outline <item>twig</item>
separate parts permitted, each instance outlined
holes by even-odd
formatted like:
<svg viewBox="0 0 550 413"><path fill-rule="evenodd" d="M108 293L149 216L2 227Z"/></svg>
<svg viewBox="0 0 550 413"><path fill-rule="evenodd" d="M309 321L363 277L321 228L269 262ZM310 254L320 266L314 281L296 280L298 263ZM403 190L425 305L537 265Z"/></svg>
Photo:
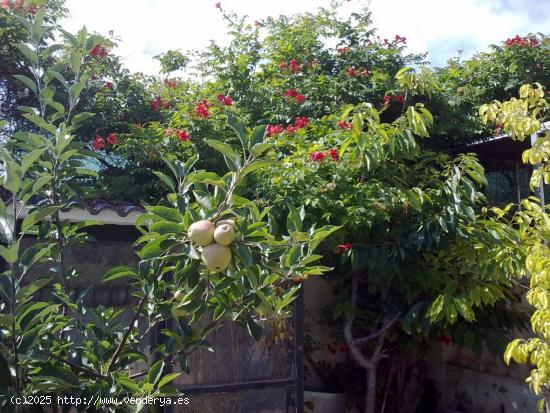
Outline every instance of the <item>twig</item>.
<svg viewBox="0 0 550 413"><path fill-rule="evenodd" d="M398 319L400 315L399 311L391 320L386 320L383 324L382 328L377 331L370 334L364 337L359 338L355 340L355 344L360 345L361 345L369 341L378 337L382 334L386 332Z"/></svg>
<svg viewBox="0 0 550 413"><path fill-rule="evenodd" d="M147 294L145 294L141 300L135 313L131 321L127 330L124 335L115 352L109 362L106 369L106 373L109 373L111 368L115 363L121 352L128 338L132 331L134 325L138 318L140 313L143 306L147 300Z"/></svg>
<svg viewBox="0 0 550 413"><path fill-rule="evenodd" d="M100 379L105 379L106 377L98 372L84 366L80 365L58 356L48 351L40 351L49 357L61 362L79 371L90 375L93 377Z"/></svg>

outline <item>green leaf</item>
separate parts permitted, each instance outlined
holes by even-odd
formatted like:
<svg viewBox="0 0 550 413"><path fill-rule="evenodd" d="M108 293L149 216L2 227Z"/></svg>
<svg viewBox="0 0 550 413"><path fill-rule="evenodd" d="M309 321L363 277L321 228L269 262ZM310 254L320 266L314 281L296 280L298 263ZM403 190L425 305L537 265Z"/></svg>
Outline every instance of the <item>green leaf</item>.
<svg viewBox="0 0 550 413"><path fill-rule="evenodd" d="M246 128L244 122L238 118L230 114L228 116L228 121L229 125L236 133L239 138L239 139L246 147L248 140L248 136L246 132Z"/></svg>
<svg viewBox="0 0 550 413"><path fill-rule="evenodd" d="M177 209L163 206L156 206L147 208L148 212L149 212L162 218L170 221L179 223L183 223L183 217Z"/></svg>
<svg viewBox="0 0 550 413"><path fill-rule="evenodd" d="M41 117L37 115L35 115L31 113L26 113L22 115L24 117L31 122L40 128L53 135L55 135L57 131L57 130L56 126L50 123L49 123Z"/></svg>
<svg viewBox="0 0 550 413"><path fill-rule="evenodd" d="M262 126L257 126L252 132L250 136L250 140L249 144L253 149L256 145L256 147L264 141L267 125L260 125Z"/></svg>
<svg viewBox="0 0 550 413"><path fill-rule="evenodd" d="M245 320L248 332L256 341L260 340L262 336L262 326L256 322L256 321L251 318L250 318L245 319Z"/></svg>
<svg viewBox="0 0 550 413"><path fill-rule="evenodd" d="M161 172L157 171L153 171L154 174L166 185L174 192L176 191L176 186L172 178Z"/></svg>
<svg viewBox="0 0 550 413"><path fill-rule="evenodd" d="M73 117L72 120L73 124L78 124L95 116L95 114L94 113L86 112L81 112Z"/></svg>
<svg viewBox="0 0 550 413"><path fill-rule="evenodd" d="M159 238L149 243L139 251L139 255L142 260L148 260L153 259L159 257L167 252L168 248L176 244L177 241L170 239Z"/></svg>
<svg viewBox="0 0 550 413"><path fill-rule="evenodd" d="M21 185L22 171L20 167L6 152L2 151L2 155L4 163L4 170L5 168L3 184L4 188L13 193L17 193Z"/></svg>
<svg viewBox="0 0 550 413"><path fill-rule="evenodd" d="M253 256L251 251L249 247L248 246L241 243L236 243L237 252L238 254L244 261L248 266L252 265L254 262Z"/></svg>
<svg viewBox="0 0 550 413"><path fill-rule="evenodd" d="M163 221L159 221L152 224L150 230L154 232L157 232L162 235L169 233L181 234L185 233L184 226L183 224L172 222Z"/></svg>
<svg viewBox="0 0 550 413"><path fill-rule="evenodd" d="M47 206L36 210L28 214L25 218L22 223L22 232L27 232L32 226L46 217L50 216L61 208L60 206Z"/></svg>
<svg viewBox="0 0 550 413"><path fill-rule="evenodd" d="M317 229L316 229L311 238L309 244L311 252L315 250L321 242L329 236L336 231L342 227L340 226L331 226L327 225Z"/></svg>
<svg viewBox="0 0 550 413"><path fill-rule="evenodd" d="M159 382L162 376L165 364L163 360L159 360L152 365L149 371L145 381L146 383L155 384Z"/></svg>
<svg viewBox="0 0 550 413"><path fill-rule="evenodd" d="M41 90L40 95L41 98L45 101L50 101L53 97L55 94L56 89L55 86L51 85L49 85Z"/></svg>
<svg viewBox="0 0 550 413"><path fill-rule="evenodd" d="M7 247L0 245L0 256L3 257L8 264L11 264L16 262L18 258L19 244L18 240Z"/></svg>
<svg viewBox="0 0 550 413"><path fill-rule="evenodd" d="M251 154L255 157L262 155L265 152L270 149L273 145L269 142L265 142L263 143L259 143L254 145L251 149Z"/></svg>
<svg viewBox="0 0 550 413"><path fill-rule="evenodd" d="M227 143L215 140L205 139L204 142L227 158L235 163L238 161L238 157L231 146Z"/></svg>
<svg viewBox="0 0 550 413"><path fill-rule="evenodd" d="M117 383L125 387L135 393L139 392L140 388L137 383L128 377L123 377L118 379L117 378Z"/></svg>
<svg viewBox="0 0 550 413"><path fill-rule="evenodd" d="M13 230L14 223L13 221L13 217L6 214L0 214L0 242L11 243L14 235Z"/></svg>
<svg viewBox="0 0 550 413"><path fill-rule="evenodd" d="M71 51L69 59L69 63L72 71L74 72L72 73L78 74L80 71L81 65L82 55L80 52L76 51Z"/></svg>
<svg viewBox="0 0 550 413"><path fill-rule="evenodd" d="M46 148L40 148L42 149L37 149L29 153L23 158L21 162L21 166L22 174L24 174L40 157L44 152Z"/></svg>
<svg viewBox="0 0 550 413"><path fill-rule="evenodd" d="M103 277L103 282L107 282L124 277L138 278L138 275L134 269L130 267L126 266L120 266L112 269L107 272Z"/></svg>
<svg viewBox="0 0 550 413"><path fill-rule="evenodd" d="M244 176L257 170L270 166L274 163L273 162L269 160L259 160L253 162L245 167L242 172L242 176Z"/></svg>
<svg viewBox="0 0 550 413"><path fill-rule="evenodd" d="M454 298L453 300L458 311L464 318L467 321L474 321L475 319L475 315L471 308L468 304L464 298Z"/></svg>
<svg viewBox="0 0 550 413"><path fill-rule="evenodd" d="M80 95L85 85L85 83L81 81L72 85L69 90L69 93L72 98L76 100Z"/></svg>
<svg viewBox="0 0 550 413"><path fill-rule="evenodd" d="M14 77L24 84L26 86L35 93L37 93L37 86L35 82L33 80L26 76L22 75L14 75Z"/></svg>
<svg viewBox="0 0 550 413"><path fill-rule="evenodd" d="M357 140L362 133L363 127L363 120L360 114L359 113L355 113L353 118L352 129L352 134L355 138Z"/></svg>
<svg viewBox="0 0 550 413"><path fill-rule="evenodd" d="M157 387L159 389L163 387L167 384L175 379L181 375L181 373L171 373L165 376L158 382Z"/></svg>
<svg viewBox="0 0 550 413"><path fill-rule="evenodd" d="M47 102L47 106L48 105L56 110L57 113L61 115L64 115L65 111L65 108L61 103L51 100ZM50 120L52 120L51 117Z"/></svg>
<svg viewBox="0 0 550 413"><path fill-rule="evenodd" d="M437 321L440 317L442 314L446 298L445 296L441 295L439 295L433 303L432 303L427 312L427 316L433 321Z"/></svg>
<svg viewBox="0 0 550 413"><path fill-rule="evenodd" d="M31 297L35 292L41 289L52 281L50 277L43 278L37 279L33 281L19 290L16 295L16 299L19 301L26 301L26 299Z"/></svg>
<svg viewBox="0 0 550 413"><path fill-rule="evenodd" d="M197 172L192 172L187 175L186 180L191 183L202 183L217 186L223 187L225 184L225 182L220 176L213 172L199 171L195 171Z"/></svg>
<svg viewBox="0 0 550 413"><path fill-rule="evenodd" d="M98 177L98 172L87 168L75 168L74 172L75 172L76 175Z"/></svg>
<svg viewBox="0 0 550 413"><path fill-rule="evenodd" d="M20 259L20 265L22 268L22 273L28 272L28 269L48 255L51 251L52 245L50 244L45 244L35 244L25 250Z"/></svg>
<svg viewBox="0 0 550 413"><path fill-rule="evenodd" d="M26 58L33 66L38 66L39 60L39 59L36 53L32 50L31 50L29 46L24 43L18 43L14 45Z"/></svg>
<svg viewBox="0 0 550 413"><path fill-rule="evenodd" d="M46 9L47 8L42 6L36 12L34 17L34 21L32 33L32 37L35 42L39 42L43 35L43 25Z"/></svg>

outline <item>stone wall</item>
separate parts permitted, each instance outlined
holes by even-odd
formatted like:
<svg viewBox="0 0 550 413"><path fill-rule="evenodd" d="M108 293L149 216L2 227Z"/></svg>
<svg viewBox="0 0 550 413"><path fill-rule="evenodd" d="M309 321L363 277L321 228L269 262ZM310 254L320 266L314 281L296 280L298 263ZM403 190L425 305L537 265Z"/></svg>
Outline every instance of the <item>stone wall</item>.
<svg viewBox="0 0 550 413"><path fill-rule="evenodd" d="M485 351L480 356L476 356L472 351L455 346L440 343L434 344L426 363L428 370L428 377L434 381L439 395L439 405L442 413L453 413L457 412L474 413L538 413L536 405L538 399L529 389L524 379L529 375L529 368L525 365L515 365L507 366L500 359Z"/></svg>

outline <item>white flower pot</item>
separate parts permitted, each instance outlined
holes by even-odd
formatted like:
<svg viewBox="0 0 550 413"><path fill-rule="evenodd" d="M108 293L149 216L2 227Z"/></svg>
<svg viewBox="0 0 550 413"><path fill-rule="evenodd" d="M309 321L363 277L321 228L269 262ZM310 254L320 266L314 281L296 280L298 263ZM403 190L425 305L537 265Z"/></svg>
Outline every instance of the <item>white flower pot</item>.
<svg viewBox="0 0 550 413"><path fill-rule="evenodd" d="M311 391L304 391L304 399L306 402L309 401L313 403L313 413L345 413L346 403L346 399L344 393L331 393Z"/></svg>

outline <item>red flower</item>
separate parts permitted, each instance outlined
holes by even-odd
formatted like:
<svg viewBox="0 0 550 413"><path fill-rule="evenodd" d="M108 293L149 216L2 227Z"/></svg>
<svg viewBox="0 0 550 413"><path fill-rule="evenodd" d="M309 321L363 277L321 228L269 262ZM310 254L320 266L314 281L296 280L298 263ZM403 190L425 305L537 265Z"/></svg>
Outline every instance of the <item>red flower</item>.
<svg viewBox="0 0 550 413"><path fill-rule="evenodd" d="M383 97L383 101L384 105L388 105L391 101L391 96L387 95L386 95Z"/></svg>
<svg viewBox="0 0 550 413"><path fill-rule="evenodd" d="M97 44L98 45L94 46L89 53L89 55L93 57L104 58L108 56L108 52L107 51L104 47L99 44Z"/></svg>
<svg viewBox="0 0 550 413"><path fill-rule="evenodd" d="M190 136L188 132L183 130L177 130L176 133L177 136L180 140L185 142L190 140Z"/></svg>
<svg viewBox="0 0 550 413"><path fill-rule="evenodd" d="M289 69L293 71L295 73L297 73L301 71L301 68L296 59L292 59L289 63Z"/></svg>
<svg viewBox="0 0 550 413"><path fill-rule="evenodd" d="M339 154L337 149L333 148L327 152L327 153L330 158L334 161L338 161L339 159Z"/></svg>
<svg viewBox="0 0 550 413"><path fill-rule="evenodd" d="M233 102L233 99L229 96L227 96L223 94L219 94L217 97L217 98L219 102L226 106L232 106Z"/></svg>
<svg viewBox="0 0 550 413"><path fill-rule="evenodd" d="M284 95L285 97L294 98L299 94L295 89L287 89L284 93Z"/></svg>
<svg viewBox="0 0 550 413"><path fill-rule="evenodd" d="M285 131L282 125L278 124L279 125L268 125L266 131L266 135L269 137L271 137L279 134Z"/></svg>
<svg viewBox="0 0 550 413"><path fill-rule="evenodd" d="M521 37L517 34L514 38L510 38L508 39L504 42L505 46L522 46L535 47L539 44L536 38L534 37Z"/></svg>
<svg viewBox="0 0 550 413"><path fill-rule="evenodd" d="M451 339L448 335L442 334L436 339L440 342L443 343L448 346L452 344L452 340Z"/></svg>
<svg viewBox="0 0 550 413"><path fill-rule="evenodd" d="M286 131L291 134L298 130L299 128L297 126L293 125L288 125Z"/></svg>
<svg viewBox="0 0 550 413"><path fill-rule="evenodd" d="M348 77L355 77L356 75L355 69L351 66L347 68L346 73Z"/></svg>
<svg viewBox="0 0 550 413"><path fill-rule="evenodd" d="M317 151L310 153L309 158L311 161L316 162L321 162L325 159L326 155L323 152Z"/></svg>
<svg viewBox="0 0 550 413"><path fill-rule="evenodd" d="M115 145L117 142L117 137L116 133L111 133L107 136L106 141L111 145Z"/></svg>
<svg viewBox="0 0 550 413"><path fill-rule="evenodd" d="M398 103L402 103L404 100L404 96L400 94L396 96L395 99Z"/></svg>
<svg viewBox="0 0 550 413"><path fill-rule="evenodd" d="M1 7L6 10L9 10L10 6L10 1L8 0L2 0L2 5Z"/></svg>
<svg viewBox="0 0 550 413"><path fill-rule="evenodd" d="M177 87L177 82L173 79L166 79L164 82L166 86L173 89Z"/></svg>
<svg viewBox="0 0 550 413"><path fill-rule="evenodd" d="M337 253L342 253L342 254L346 253L352 248L352 244L348 243L344 243L344 244L337 245Z"/></svg>
<svg viewBox="0 0 550 413"><path fill-rule="evenodd" d="M300 104L304 102L306 98L305 96L294 89L287 89L284 93L283 95L288 98L294 99L296 102Z"/></svg>
<svg viewBox="0 0 550 413"><path fill-rule="evenodd" d="M99 135L96 135L95 139L92 142L92 146L94 151L100 150L104 148L105 144L105 139Z"/></svg>
<svg viewBox="0 0 550 413"><path fill-rule="evenodd" d="M394 41L397 44L401 43L406 44L406 37L402 37L402 36L396 34Z"/></svg>
<svg viewBox="0 0 550 413"><path fill-rule="evenodd" d="M278 66L280 66L278 67L282 70L285 70L287 67L287 63L285 61L281 61Z"/></svg>
<svg viewBox="0 0 550 413"><path fill-rule="evenodd" d="M171 136L173 134L174 130L171 128L166 128L164 131L165 136Z"/></svg>
<svg viewBox="0 0 550 413"><path fill-rule="evenodd" d="M349 48L347 47L339 47L341 48L337 48L337 50L338 52L343 54L348 52L349 50Z"/></svg>
<svg viewBox="0 0 550 413"><path fill-rule="evenodd" d="M348 122L344 120L342 120L337 123L337 124L340 129L351 129L352 127L352 123Z"/></svg>
<svg viewBox="0 0 550 413"><path fill-rule="evenodd" d="M221 2L217 2L216 4L215 2L215 7L220 10L222 9L221 4Z"/></svg>
<svg viewBox="0 0 550 413"><path fill-rule="evenodd" d="M165 104L160 96L156 96L154 100L150 103L150 106L153 111L157 111L161 109L165 106Z"/></svg>
<svg viewBox="0 0 550 413"><path fill-rule="evenodd" d="M295 101L300 104L304 102L306 99L306 97L302 94L297 94L295 97Z"/></svg>
<svg viewBox="0 0 550 413"><path fill-rule="evenodd" d="M194 111L195 115L202 118L209 118L210 114L209 113L210 102L209 104L208 100L203 100L203 101L197 104Z"/></svg>
<svg viewBox="0 0 550 413"><path fill-rule="evenodd" d="M35 15L37 11L37 6L33 4L29 4L27 8L27 12L31 15Z"/></svg>
<svg viewBox="0 0 550 413"><path fill-rule="evenodd" d="M359 76L367 77L369 76L369 72L367 68L363 69L359 74Z"/></svg>
<svg viewBox="0 0 550 413"><path fill-rule="evenodd" d="M113 89L113 84L110 82L106 81L103 85L103 88L106 89Z"/></svg>
<svg viewBox="0 0 550 413"><path fill-rule="evenodd" d="M296 128L302 128L306 127L309 123L309 121L308 117L297 117L295 120L295 124Z"/></svg>

